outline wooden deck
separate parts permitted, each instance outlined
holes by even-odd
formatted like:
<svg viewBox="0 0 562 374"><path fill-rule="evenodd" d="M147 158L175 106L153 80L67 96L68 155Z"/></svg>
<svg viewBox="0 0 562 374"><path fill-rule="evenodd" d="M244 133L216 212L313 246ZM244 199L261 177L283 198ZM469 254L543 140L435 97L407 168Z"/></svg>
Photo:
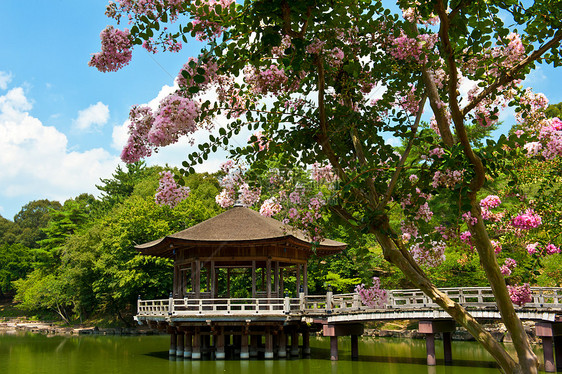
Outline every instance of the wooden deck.
<svg viewBox="0 0 562 374"><path fill-rule="evenodd" d="M325 319L330 323L353 321L404 319L451 318L420 290L405 289L388 291L388 302L384 308L373 309L363 305L358 294L354 293L343 294L309 295L300 294L298 298L255 298L181 299L139 300L136 320L163 320L172 321L208 319L241 319L258 317L262 319L279 318L296 320ZM491 289L486 287L465 287L463 288L446 288L440 289L453 300L461 304L477 318L500 319ZM517 312L522 319L554 321L557 315L562 316L562 288L534 287L532 291L533 301L522 307L517 307Z"/></svg>

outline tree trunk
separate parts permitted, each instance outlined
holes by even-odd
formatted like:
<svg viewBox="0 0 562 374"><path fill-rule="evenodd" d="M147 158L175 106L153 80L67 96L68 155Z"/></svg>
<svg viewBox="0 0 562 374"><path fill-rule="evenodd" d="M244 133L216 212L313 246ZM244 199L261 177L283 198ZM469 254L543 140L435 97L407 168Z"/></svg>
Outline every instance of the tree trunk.
<svg viewBox="0 0 562 374"><path fill-rule="evenodd" d="M528 337L511 301L507 287L498 265L496 256L488 235L480 213L480 209L474 207L478 206L476 201L472 201L473 208L470 214L477 219L477 223L473 226L469 226L474 242L473 242L479 254L480 260L492 289L499 311L506 328L510 333L515 347L521 368L526 373L537 373L539 364L538 359L532 350Z"/></svg>
<svg viewBox="0 0 562 374"><path fill-rule="evenodd" d="M387 216L385 220L376 227L372 226L370 231L376 236L377 240L382 247L385 258L392 263L396 265L413 284L420 289L436 303L446 311L457 323L466 328L471 335L491 354L499 365L504 373L523 373L522 368L507 352L503 346L487 331L460 305L452 300L445 294L438 290L431 282L424 273L412 265L411 261L402 254L390 237L391 230ZM536 373L536 370L524 371L527 373Z"/></svg>

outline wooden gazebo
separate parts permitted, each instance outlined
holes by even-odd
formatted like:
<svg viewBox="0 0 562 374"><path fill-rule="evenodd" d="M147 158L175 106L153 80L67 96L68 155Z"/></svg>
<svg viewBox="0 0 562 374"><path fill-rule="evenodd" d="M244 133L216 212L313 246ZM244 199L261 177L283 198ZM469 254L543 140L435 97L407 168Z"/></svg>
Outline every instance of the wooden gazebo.
<svg viewBox="0 0 562 374"><path fill-rule="evenodd" d="M314 246L301 231L292 228L272 218L265 217L247 207L236 206L223 213L187 229L154 241L136 246L141 254L172 258L174 263L173 298L212 299L222 297L231 298L230 278L232 272L251 271L251 298L283 298L284 282L288 274L294 274L296 279L296 290L289 291L307 293L307 261L312 255L325 256L341 252L347 246L343 243L327 239ZM222 272L222 282L219 288L219 272Z"/></svg>

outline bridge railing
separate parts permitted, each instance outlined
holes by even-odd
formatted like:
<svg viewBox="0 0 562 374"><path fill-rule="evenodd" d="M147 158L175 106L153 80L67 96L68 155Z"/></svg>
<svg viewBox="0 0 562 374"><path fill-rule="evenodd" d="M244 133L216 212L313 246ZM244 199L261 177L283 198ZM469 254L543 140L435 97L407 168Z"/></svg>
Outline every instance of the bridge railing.
<svg viewBox="0 0 562 374"><path fill-rule="evenodd" d="M158 317L200 315L288 315L311 314L342 313L374 309L364 305L357 293L335 294L329 292L324 295L306 295L302 293L296 298L218 298L198 299L182 298L184 299L139 300L137 305L138 315L148 317L154 316ZM496 308L495 299L490 287L465 287L463 288L439 288L452 299L467 308ZM435 303L420 290L412 289L388 290L388 301L384 308L379 308L387 311L391 310L418 309L422 308L437 309L439 305ZM532 287L532 301L526 304L524 308L558 309L562 310L562 288L548 287Z"/></svg>

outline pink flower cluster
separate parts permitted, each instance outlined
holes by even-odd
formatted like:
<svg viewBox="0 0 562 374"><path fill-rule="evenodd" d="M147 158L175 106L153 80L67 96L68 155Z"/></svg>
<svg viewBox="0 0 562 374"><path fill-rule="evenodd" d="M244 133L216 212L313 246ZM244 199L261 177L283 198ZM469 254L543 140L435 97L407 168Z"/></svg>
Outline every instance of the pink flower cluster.
<svg viewBox="0 0 562 374"><path fill-rule="evenodd" d="M555 245L551 243L550 243L543 247L537 242L531 244L529 244L525 247L527 251L530 255L537 254L540 256L557 254L561 252L561 248L560 248Z"/></svg>
<svg viewBox="0 0 562 374"><path fill-rule="evenodd" d="M271 94L276 94L287 88L286 86L288 79L284 70L280 69L272 63L267 69L259 70L252 66L246 67L244 71L245 73L245 79L247 83L251 85L254 92L258 94L266 95Z"/></svg>
<svg viewBox="0 0 562 374"><path fill-rule="evenodd" d="M229 160L221 165L221 170L226 173L219 183L222 188L221 192L215 198L216 203L224 209L233 205L237 202L237 193L238 195L238 202L242 205L248 207L254 205L259 200L261 192L260 188L252 189L244 178L245 169L241 166L236 164L231 160Z"/></svg>
<svg viewBox="0 0 562 374"><path fill-rule="evenodd" d="M380 289L380 279L377 277L372 277L373 285L368 288L363 284L355 286L355 290L359 295L363 304L371 308L383 308L388 301L388 297L386 289Z"/></svg>
<svg viewBox="0 0 562 374"><path fill-rule="evenodd" d="M436 171L433 177L432 187L436 188L441 187L452 188L463 180L464 170L453 170L447 169L444 171Z"/></svg>
<svg viewBox="0 0 562 374"><path fill-rule="evenodd" d="M462 215L463 220L469 225L474 226L477 222L477 218L472 216L470 211L463 214Z"/></svg>
<svg viewBox="0 0 562 374"><path fill-rule="evenodd" d="M510 258L506 258L503 265L500 268L502 275L507 276L511 275L513 269L517 266L517 262L514 259Z"/></svg>
<svg viewBox="0 0 562 374"><path fill-rule="evenodd" d="M489 195L480 201L480 205L482 208L491 209L498 207L501 203L501 201L499 197L495 195Z"/></svg>
<svg viewBox="0 0 562 374"><path fill-rule="evenodd" d="M543 126L540 131L539 138L546 143L544 148L542 154L547 160L551 160L557 157L562 156L562 122L559 118L555 117L555 118L547 120Z"/></svg>
<svg viewBox="0 0 562 374"><path fill-rule="evenodd" d="M511 286L509 285L507 286L511 301L515 304L521 306L532 301L533 300L532 296L532 292L529 284L526 283L522 285Z"/></svg>
<svg viewBox="0 0 562 374"><path fill-rule="evenodd" d="M391 56L399 60L408 60L423 64L427 62L427 58L426 53L432 50L438 40L438 34L421 34L412 39L402 31L399 37L394 38L391 35L390 40L391 48L388 49Z"/></svg>
<svg viewBox="0 0 562 374"><path fill-rule="evenodd" d="M148 135L154 121L152 110L148 107L133 106L130 111L129 118L130 122L129 127L129 136L128 141L121 154L121 159L127 163L133 163L138 161L143 158L148 157L152 154L152 146L148 140Z"/></svg>
<svg viewBox="0 0 562 374"><path fill-rule="evenodd" d="M165 146L177 142L180 136L191 134L197 130L196 119L199 115L200 111L199 103L191 99L180 96L176 94L171 94L163 99L160 104L152 127L148 135L148 140L156 146Z"/></svg>
<svg viewBox="0 0 562 374"><path fill-rule="evenodd" d="M260 208L260 214L267 217L271 217L275 215L280 212L282 208L275 197L272 197L272 198L265 200L261 207Z"/></svg>
<svg viewBox="0 0 562 374"><path fill-rule="evenodd" d="M410 252L415 261L422 266L433 267L437 266L442 263L445 259L445 252L446 246L445 242L441 241L429 241L426 243L417 243L413 244L410 248Z"/></svg>
<svg viewBox="0 0 562 374"><path fill-rule="evenodd" d="M497 254L499 254L502 250L502 245L500 241L495 240L491 240L491 243L494 249L494 253Z"/></svg>
<svg viewBox="0 0 562 374"><path fill-rule="evenodd" d="M101 52L95 53L89 62L89 66L95 67L102 72L116 71L127 65L130 61L132 57L132 44L128 28L122 31L111 26L107 26L100 34L101 42Z"/></svg>
<svg viewBox="0 0 562 374"><path fill-rule="evenodd" d="M158 189L155 195L155 200L157 204L161 205L167 205L173 208L183 200L189 196L190 191L189 187L179 186L174 179L173 174L168 171L164 171L160 173L161 176Z"/></svg>
<svg viewBox="0 0 562 374"><path fill-rule="evenodd" d="M317 162L312 165L311 173L312 179L319 183L331 183L337 180L337 175L333 171L331 164L327 164L326 166L322 166Z"/></svg>
<svg viewBox="0 0 562 374"><path fill-rule="evenodd" d="M521 229L528 230L535 228L542 224L542 218L531 209L527 209L524 213L520 214L511 220L511 224L513 227Z"/></svg>

